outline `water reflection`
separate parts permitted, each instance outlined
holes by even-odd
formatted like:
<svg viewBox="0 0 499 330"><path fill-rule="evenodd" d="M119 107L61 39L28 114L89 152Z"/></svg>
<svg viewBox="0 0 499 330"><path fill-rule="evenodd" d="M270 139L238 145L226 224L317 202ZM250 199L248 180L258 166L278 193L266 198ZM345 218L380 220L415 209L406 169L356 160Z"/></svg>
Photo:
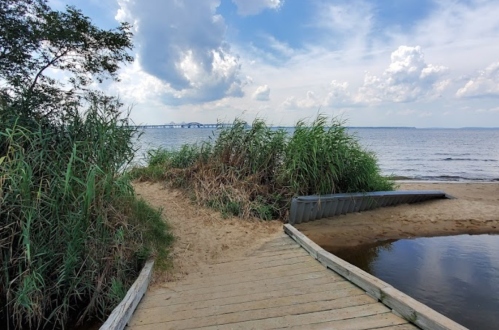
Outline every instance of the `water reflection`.
<svg viewBox="0 0 499 330"><path fill-rule="evenodd" d="M499 329L499 235L461 235L456 236L408 239L381 242L376 244L345 249L337 249L330 252L387 282L398 289L463 325L471 329Z"/></svg>

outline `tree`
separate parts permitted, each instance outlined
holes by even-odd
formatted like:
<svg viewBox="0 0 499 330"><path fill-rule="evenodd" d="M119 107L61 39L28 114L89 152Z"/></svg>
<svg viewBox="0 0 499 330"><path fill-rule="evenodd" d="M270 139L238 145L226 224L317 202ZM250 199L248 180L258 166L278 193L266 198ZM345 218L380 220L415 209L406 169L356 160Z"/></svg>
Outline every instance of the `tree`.
<svg viewBox="0 0 499 330"><path fill-rule="evenodd" d="M90 91L89 84L107 79L118 80L117 75L119 64L134 60L128 52L132 47L130 24L122 23L118 28L111 30L104 30L94 26L89 18L76 8L68 6L65 11L53 11L47 4L47 0L1 0L0 5L0 95L2 102L24 117L54 121L58 121L76 111L85 94ZM65 85L54 78L54 72L61 71L69 79Z"/></svg>

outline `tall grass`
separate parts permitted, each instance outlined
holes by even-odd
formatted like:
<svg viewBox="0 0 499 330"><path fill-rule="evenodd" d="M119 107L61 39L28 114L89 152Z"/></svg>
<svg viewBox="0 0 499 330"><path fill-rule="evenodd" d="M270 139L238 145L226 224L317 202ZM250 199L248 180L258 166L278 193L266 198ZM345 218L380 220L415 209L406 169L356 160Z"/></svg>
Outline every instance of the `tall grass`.
<svg viewBox="0 0 499 330"><path fill-rule="evenodd" d="M24 122L22 127L14 116L7 116L10 110L2 107L3 118L9 117L0 126L0 328L63 328L97 318L103 319L123 297L127 289L135 279L145 260L154 253L164 265L167 261L168 247L172 239L159 211L152 209L144 202L136 198L128 176L123 172L135 153L132 143L135 130L128 127L128 118L120 118L120 113L111 104L94 104L85 114L68 120L65 126Z"/></svg>
<svg viewBox="0 0 499 330"><path fill-rule="evenodd" d="M197 201L220 210L224 213L237 215L242 217L255 216L264 219L285 219L291 198L298 195L325 194L348 192L364 192L380 190L393 190L393 183L381 175L375 155L362 147L355 136L348 133L342 122L334 117L330 120L324 116L319 116L310 123L303 121L298 122L292 135L281 129L273 129L260 119L255 120L250 128L245 121L236 120L232 127L222 129L215 141L200 146L184 146L178 151L155 150L151 152L147 167L132 170L133 177L149 180L165 180L176 186L188 189Z"/></svg>

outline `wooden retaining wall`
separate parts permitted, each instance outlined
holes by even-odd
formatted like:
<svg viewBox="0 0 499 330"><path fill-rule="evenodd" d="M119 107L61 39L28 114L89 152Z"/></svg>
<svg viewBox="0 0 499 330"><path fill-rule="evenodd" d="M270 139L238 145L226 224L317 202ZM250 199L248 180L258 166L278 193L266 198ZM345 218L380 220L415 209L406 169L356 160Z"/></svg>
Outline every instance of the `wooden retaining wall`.
<svg viewBox="0 0 499 330"><path fill-rule="evenodd" d="M387 191L363 193L339 194L316 196L304 196L293 198L291 205L289 223L293 224L311 221L343 214L365 211L387 206L393 206L401 204L422 202L433 199L454 199L454 197L449 195L442 191L428 191Z"/></svg>

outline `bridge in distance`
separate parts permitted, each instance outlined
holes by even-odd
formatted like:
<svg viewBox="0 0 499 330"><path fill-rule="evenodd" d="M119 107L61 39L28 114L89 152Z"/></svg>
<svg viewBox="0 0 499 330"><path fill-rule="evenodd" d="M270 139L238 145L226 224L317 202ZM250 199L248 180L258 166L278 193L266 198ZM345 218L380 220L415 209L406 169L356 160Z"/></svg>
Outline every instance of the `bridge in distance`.
<svg viewBox="0 0 499 330"><path fill-rule="evenodd" d="M191 122L189 123L184 123L178 124L174 123L170 124L154 125L138 125L134 127L139 128L150 129L169 128L217 128L230 127L233 125L231 124L224 123L208 124L204 124L196 122Z"/></svg>

